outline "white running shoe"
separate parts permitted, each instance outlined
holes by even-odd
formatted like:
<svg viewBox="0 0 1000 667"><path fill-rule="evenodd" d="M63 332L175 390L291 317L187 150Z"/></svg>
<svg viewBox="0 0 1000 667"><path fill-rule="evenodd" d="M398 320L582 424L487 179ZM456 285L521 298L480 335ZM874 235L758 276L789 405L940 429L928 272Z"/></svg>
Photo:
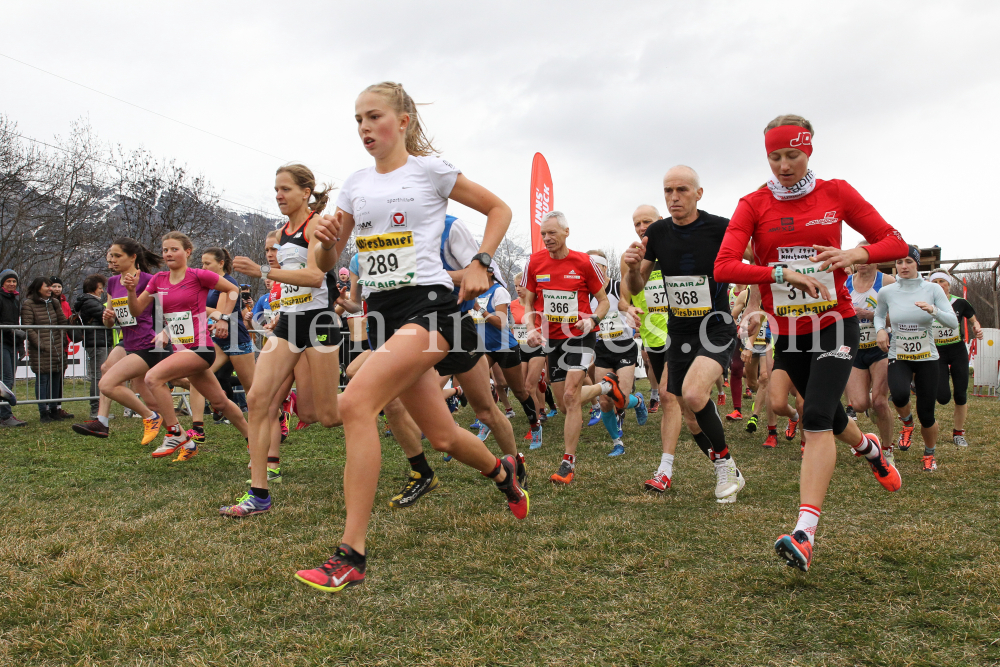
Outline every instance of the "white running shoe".
<svg viewBox="0 0 1000 667"><path fill-rule="evenodd" d="M736 493L741 487L742 477L737 470L734 459L730 458L714 462L717 479L717 484L715 490L715 495L717 499L723 499Z"/></svg>
<svg viewBox="0 0 1000 667"><path fill-rule="evenodd" d="M159 458L169 456L182 447L193 443L184 432L179 435L166 435L161 446L152 452L152 457Z"/></svg>
<svg viewBox="0 0 1000 667"><path fill-rule="evenodd" d="M954 444L960 447L968 447L968 443L964 436L965 435L954 435L953 440Z"/></svg>
<svg viewBox="0 0 1000 667"><path fill-rule="evenodd" d="M723 498L717 498L717 503L722 504L736 503L738 492L743 489L745 485L745 479L737 468L735 472L738 485L736 492L735 492L728 496Z"/></svg>

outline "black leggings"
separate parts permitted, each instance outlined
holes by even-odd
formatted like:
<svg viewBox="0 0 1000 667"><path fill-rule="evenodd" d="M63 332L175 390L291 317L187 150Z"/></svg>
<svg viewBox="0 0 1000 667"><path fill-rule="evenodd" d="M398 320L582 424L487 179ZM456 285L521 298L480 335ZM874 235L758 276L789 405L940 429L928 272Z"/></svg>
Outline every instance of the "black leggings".
<svg viewBox="0 0 1000 667"><path fill-rule="evenodd" d="M860 340L860 330L857 316L841 320L844 326L839 326L835 320L816 333L778 336L774 339L774 370L784 370L804 400L802 419L802 430L811 432L832 431L836 435L843 433L848 425L848 418L840 400L850 376L854 357L857 353Z"/></svg>
<svg viewBox="0 0 1000 667"><path fill-rule="evenodd" d="M918 419L922 428L929 428L935 425L935 395L938 389L938 368L939 364L937 360L919 361L910 361L890 359L888 367L888 384L893 404L899 409L909 404L911 389L911 379L914 383L916 392L916 410Z"/></svg>
<svg viewBox="0 0 1000 667"><path fill-rule="evenodd" d="M954 386L954 398L956 406L965 405L967 401L967 390L969 382L969 363L968 352L964 343L960 342L937 347L939 358L939 373L938 380L937 401L944 406L951 400L951 390L949 379Z"/></svg>

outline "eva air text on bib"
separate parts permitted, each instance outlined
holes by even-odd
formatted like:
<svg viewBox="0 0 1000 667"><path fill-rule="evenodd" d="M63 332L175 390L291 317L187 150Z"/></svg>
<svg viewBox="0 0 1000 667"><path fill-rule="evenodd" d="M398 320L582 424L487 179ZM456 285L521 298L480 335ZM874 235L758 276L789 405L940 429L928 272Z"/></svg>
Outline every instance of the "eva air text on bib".
<svg viewBox="0 0 1000 667"><path fill-rule="evenodd" d="M565 322L574 323L579 319L577 291L551 290L545 289L543 293L543 315L548 322Z"/></svg>
<svg viewBox="0 0 1000 667"><path fill-rule="evenodd" d="M893 331L896 358L900 360L913 361L929 360L932 356L932 342L928 331L917 325L909 324L896 324Z"/></svg>
<svg viewBox="0 0 1000 667"><path fill-rule="evenodd" d="M356 241L360 270L359 281L363 286L382 291L394 289L411 284L415 280L416 268L416 256L412 231L404 231L368 236L357 237Z"/></svg>
<svg viewBox="0 0 1000 667"><path fill-rule="evenodd" d="M664 282L671 315L678 317L699 317L709 314L713 308L709 288L709 280L707 276L664 276Z"/></svg>
<svg viewBox="0 0 1000 667"><path fill-rule="evenodd" d="M814 278L827 288L831 299L825 299L820 292L815 298L787 283L771 285L774 313L780 316L799 316L808 313L821 313L834 307L837 301L833 272L819 271L819 264L809 260L816 255L816 250L810 247L779 247L779 261L768 264L772 267L780 265L786 269L795 271Z"/></svg>
<svg viewBox="0 0 1000 667"><path fill-rule="evenodd" d="M137 319L132 315L128 307L128 298L126 297L115 298L110 300L110 307L114 310L117 322L122 327L129 327L137 325Z"/></svg>
<svg viewBox="0 0 1000 667"><path fill-rule="evenodd" d="M652 271L643 291L646 307L645 309L647 313L665 313L669 311L669 305L666 292L662 278L662 274L660 270Z"/></svg>
<svg viewBox="0 0 1000 667"><path fill-rule="evenodd" d="M527 325L523 324L515 324L511 326L511 331L515 339L519 344L527 342L528 334Z"/></svg>
<svg viewBox="0 0 1000 667"><path fill-rule="evenodd" d="M164 316L165 323L172 341L177 344L185 345L194 343L194 331L193 320L191 311L179 311L181 312L165 313Z"/></svg>

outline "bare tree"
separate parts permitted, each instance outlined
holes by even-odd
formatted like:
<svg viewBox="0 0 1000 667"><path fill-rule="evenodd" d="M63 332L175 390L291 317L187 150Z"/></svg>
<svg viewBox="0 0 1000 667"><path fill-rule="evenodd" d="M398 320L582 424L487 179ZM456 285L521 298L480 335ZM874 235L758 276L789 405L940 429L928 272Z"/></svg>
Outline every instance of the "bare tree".
<svg viewBox="0 0 1000 667"><path fill-rule="evenodd" d="M35 267L44 260L36 252L35 234L38 229L36 216L45 206L48 196L46 185L42 179L44 154L34 146L28 146L18 138L17 125L5 116L0 115L0 267L14 269L23 278L32 273Z"/></svg>
<svg viewBox="0 0 1000 667"><path fill-rule="evenodd" d="M999 309L1000 294L997 290L997 283L990 265L982 264L972 268L981 269L976 272L955 274L959 280L952 288L952 293L959 296L963 294L961 279L965 279L968 291L966 298L977 313L977 318L983 327L1000 328L1000 307Z"/></svg>
<svg viewBox="0 0 1000 667"><path fill-rule="evenodd" d="M494 255L494 259L504 280L509 287L514 281L514 276L522 271L531 253L526 249L530 247L530 239L520 234L508 232L499 245Z"/></svg>

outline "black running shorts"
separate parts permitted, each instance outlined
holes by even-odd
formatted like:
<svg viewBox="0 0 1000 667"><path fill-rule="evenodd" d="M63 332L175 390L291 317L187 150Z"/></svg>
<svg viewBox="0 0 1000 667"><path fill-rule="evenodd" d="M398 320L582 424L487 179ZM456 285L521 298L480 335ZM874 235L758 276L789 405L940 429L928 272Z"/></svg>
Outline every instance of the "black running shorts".
<svg viewBox="0 0 1000 667"><path fill-rule="evenodd" d="M709 358L717 362L723 371L728 371L731 359L737 345L736 326L732 322L711 325L705 330L704 339L702 334L668 334L666 358L668 374L667 391L676 396L681 396L683 383L688 370L696 358L700 356Z"/></svg>
<svg viewBox="0 0 1000 667"><path fill-rule="evenodd" d="M633 367L637 364L639 349L634 339L626 339L625 343L613 341L606 342L602 340L598 340L595 346L595 367L600 368L605 368L616 371L629 366Z"/></svg>
<svg viewBox="0 0 1000 667"><path fill-rule="evenodd" d="M316 309L300 312L282 312L273 332L276 337L286 340L296 348L337 346L341 344L343 337L339 316L331 310L323 309Z"/></svg>
<svg viewBox="0 0 1000 667"><path fill-rule="evenodd" d="M565 381L568 371L573 370L587 371L595 357L596 334L592 332L585 336L576 338L554 340L550 340L545 348L549 366L549 382L553 384Z"/></svg>

